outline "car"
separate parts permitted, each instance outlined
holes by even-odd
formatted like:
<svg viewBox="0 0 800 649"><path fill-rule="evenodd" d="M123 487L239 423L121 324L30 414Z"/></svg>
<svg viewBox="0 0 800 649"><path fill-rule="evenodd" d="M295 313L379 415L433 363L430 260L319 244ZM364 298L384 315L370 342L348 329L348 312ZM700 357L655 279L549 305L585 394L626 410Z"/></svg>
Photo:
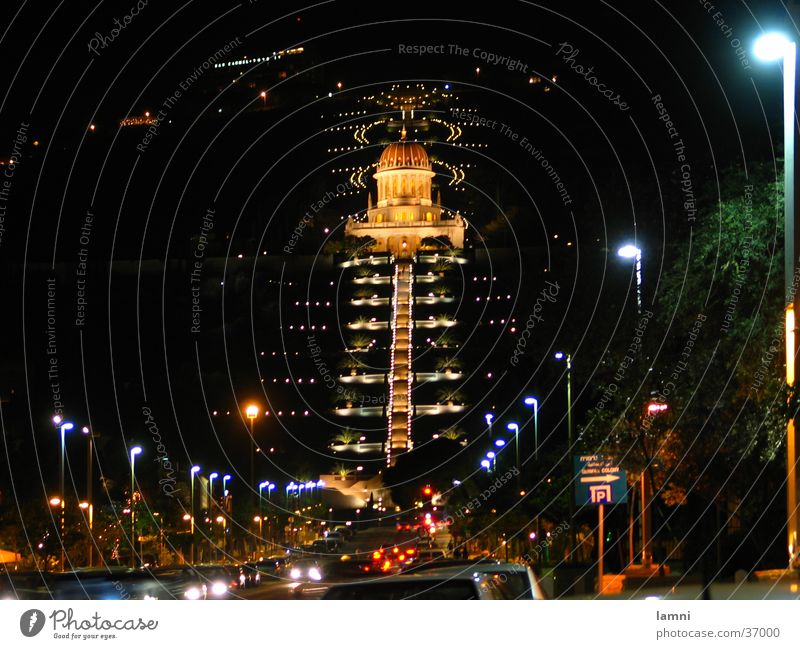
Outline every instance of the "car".
<svg viewBox="0 0 800 649"><path fill-rule="evenodd" d="M506 592L491 585L489 577L464 574L454 576L422 575L404 575L372 580L345 583L331 586L323 596L323 600L394 600L413 599L436 600L487 600L508 599Z"/></svg>
<svg viewBox="0 0 800 649"><path fill-rule="evenodd" d="M288 565L286 574L291 581L298 582L306 581L317 582L322 580L322 575L320 565L316 560L304 558L295 560Z"/></svg>
<svg viewBox="0 0 800 649"><path fill-rule="evenodd" d="M330 538L318 539L314 540L311 545L311 552L318 554L328 554L337 552L341 545L338 539L328 537Z"/></svg>
<svg viewBox="0 0 800 649"><path fill-rule="evenodd" d="M417 558L416 560L417 564L424 564L438 561L446 559L446 554L444 550L440 549L424 549L417 549Z"/></svg>
<svg viewBox="0 0 800 649"><path fill-rule="evenodd" d="M489 559L476 561L462 560L458 561L448 560L418 565L408 569L405 574L424 575L452 576L471 575L481 575L489 577L491 586L502 589L507 599L547 599L533 571L526 565L510 563L505 563Z"/></svg>
<svg viewBox="0 0 800 649"><path fill-rule="evenodd" d="M333 560L323 561L318 565L322 580L301 582L292 591L294 596L309 599L318 599L334 584L356 581L376 575L381 575L380 571L376 570L372 560L358 560L347 558L340 560Z"/></svg>
<svg viewBox="0 0 800 649"><path fill-rule="evenodd" d="M202 566L178 565L154 569L146 572L153 578L152 584L148 592L144 592L144 599L186 599L190 600L207 599L224 599L230 597L231 575L223 566L200 565Z"/></svg>
<svg viewBox="0 0 800 649"><path fill-rule="evenodd" d="M343 536L345 540L350 540L354 536L354 532L351 527L345 526L338 526L334 528L334 533L339 533Z"/></svg>

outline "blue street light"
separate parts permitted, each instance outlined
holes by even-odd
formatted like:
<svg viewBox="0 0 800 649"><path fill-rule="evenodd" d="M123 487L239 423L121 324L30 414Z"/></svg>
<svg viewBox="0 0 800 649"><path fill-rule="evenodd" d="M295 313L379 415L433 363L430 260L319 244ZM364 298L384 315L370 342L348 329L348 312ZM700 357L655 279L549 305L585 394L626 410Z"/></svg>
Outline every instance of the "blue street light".
<svg viewBox="0 0 800 649"><path fill-rule="evenodd" d="M494 419L494 413L486 413L484 416L488 429L488 438L491 442L492 436L492 423Z"/></svg>
<svg viewBox="0 0 800 649"><path fill-rule="evenodd" d="M567 394L567 452L565 455L567 463L567 469L566 469L568 476L572 469L570 458L572 451L572 411L571 388L571 354L558 351L554 356L556 360L565 360L566 364ZM570 525L567 537L568 550L567 555L568 561L572 561L573 550L575 542L574 529L574 501L572 497L568 497L568 501L569 523Z"/></svg>
<svg viewBox="0 0 800 649"><path fill-rule="evenodd" d="M276 484L272 483L270 483L267 485L268 495L268 499L271 499L271 491L276 488Z"/></svg>
<svg viewBox="0 0 800 649"><path fill-rule="evenodd" d="M501 448L505 446L506 444L505 440L501 439L498 439L494 441L494 443L496 447Z"/></svg>
<svg viewBox="0 0 800 649"><path fill-rule="evenodd" d="M226 487L226 483L231 479L231 475L227 474L223 476L223 496L226 497L228 496L228 491Z"/></svg>
<svg viewBox="0 0 800 649"><path fill-rule="evenodd" d="M135 545L136 541L135 526L135 511L134 502L135 480L135 457L143 452L141 446L135 446L130 449L131 481L131 508L131 542L132 548L131 557L132 567L136 568L136 558Z"/></svg>
<svg viewBox="0 0 800 649"><path fill-rule="evenodd" d="M482 467L488 470L490 469L491 465L490 461L486 459L483 459L480 464L481 466Z"/></svg>
<svg viewBox="0 0 800 649"><path fill-rule="evenodd" d="M288 485L287 483L285 490L286 494L287 506L290 492L297 491L298 487L294 482L295 481L291 481Z"/></svg>
<svg viewBox="0 0 800 649"><path fill-rule="evenodd" d="M519 425L515 422L511 422L507 424L507 429L514 432L515 443L516 457L516 466L519 473L520 467L519 438Z"/></svg>
<svg viewBox="0 0 800 649"><path fill-rule="evenodd" d="M60 429L61 452L60 469L60 496L61 504L60 518L61 548L61 556L60 567L63 572L65 569L65 561L66 559L63 540L63 536L65 532L65 503L66 499L65 486L65 432L74 428L74 424L70 422L64 422L60 415L55 415L52 420Z"/></svg>
<svg viewBox="0 0 800 649"><path fill-rule="evenodd" d="M209 514L212 509L212 505L214 501L213 498L213 481L220 475L216 472L214 472L209 475Z"/></svg>
<svg viewBox="0 0 800 649"><path fill-rule="evenodd" d="M533 407L534 425L534 431L535 443L534 456L535 460L538 460L539 435L538 426L538 408L539 406L538 399L532 396L528 396L523 401L525 405Z"/></svg>
<svg viewBox="0 0 800 649"><path fill-rule="evenodd" d="M192 536L194 533L194 506L195 500L194 496L195 474L201 470L200 466L195 465L191 468L190 472L191 492L191 502L190 525Z"/></svg>

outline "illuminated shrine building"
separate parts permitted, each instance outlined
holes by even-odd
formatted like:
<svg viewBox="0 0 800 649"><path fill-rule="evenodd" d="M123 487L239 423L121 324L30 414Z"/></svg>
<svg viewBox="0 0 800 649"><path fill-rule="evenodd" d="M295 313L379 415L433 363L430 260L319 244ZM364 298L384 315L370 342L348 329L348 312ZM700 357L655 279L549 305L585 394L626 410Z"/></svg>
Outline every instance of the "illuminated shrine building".
<svg viewBox="0 0 800 649"><path fill-rule="evenodd" d="M441 247L463 249L465 221L459 214L446 215L439 198L435 204L431 197L433 173L427 152L422 144L402 140L386 147L381 156L374 177L377 183L377 201L374 207L369 194L366 220L349 219L345 228L345 235L356 237L368 236L376 240L371 252L389 254L391 285L389 328L391 336L386 380L387 398L387 436L385 449L388 466L394 465L398 455L413 448L412 423L415 414L437 414L428 407L416 408L412 401L412 390L415 373L412 369L413 352L415 260L424 261L417 255L424 240L437 239L446 244Z"/></svg>
<svg viewBox="0 0 800 649"><path fill-rule="evenodd" d="M411 257L418 249L422 240L427 237L447 237L455 248L463 248L465 223L458 213L451 218L444 219L440 198L435 205L431 197L431 185L434 174L425 148L420 144L402 140L391 144L383 151L374 177L377 183L378 200L373 208L371 193L368 200L367 220L363 222L350 219L346 225L345 234L353 236L371 236L376 242L374 252L388 252L400 257Z"/></svg>

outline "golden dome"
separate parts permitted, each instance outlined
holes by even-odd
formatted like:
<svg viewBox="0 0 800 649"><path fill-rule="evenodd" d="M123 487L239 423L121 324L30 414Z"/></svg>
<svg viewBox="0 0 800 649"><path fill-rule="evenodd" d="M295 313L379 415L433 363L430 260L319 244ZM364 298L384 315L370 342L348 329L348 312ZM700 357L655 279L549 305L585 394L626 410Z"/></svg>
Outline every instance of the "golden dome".
<svg viewBox="0 0 800 649"><path fill-rule="evenodd" d="M378 165L378 171L386 170L396 168L419 168L427 170L431 169L430 163L427 152L422 145L414 142L402 141L393 143L386 147L381 156Z"/></svg>

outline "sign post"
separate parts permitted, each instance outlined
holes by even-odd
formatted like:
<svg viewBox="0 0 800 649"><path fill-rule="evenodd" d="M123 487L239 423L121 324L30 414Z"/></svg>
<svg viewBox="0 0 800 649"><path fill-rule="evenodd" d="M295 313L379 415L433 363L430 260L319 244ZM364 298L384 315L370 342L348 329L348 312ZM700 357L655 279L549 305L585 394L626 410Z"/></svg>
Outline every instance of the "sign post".
<svg viewBox="0 0 800 649"><path fill-rule="evenodd" d="M627 487L626 472L620 468L614 460L601 455L581 455L572 457L575 474L575 504L580 507L598 505L598 572L597 585L598 593L602 590L604 567L604 509L606 504L612 505L627 503Z"/></svg>

